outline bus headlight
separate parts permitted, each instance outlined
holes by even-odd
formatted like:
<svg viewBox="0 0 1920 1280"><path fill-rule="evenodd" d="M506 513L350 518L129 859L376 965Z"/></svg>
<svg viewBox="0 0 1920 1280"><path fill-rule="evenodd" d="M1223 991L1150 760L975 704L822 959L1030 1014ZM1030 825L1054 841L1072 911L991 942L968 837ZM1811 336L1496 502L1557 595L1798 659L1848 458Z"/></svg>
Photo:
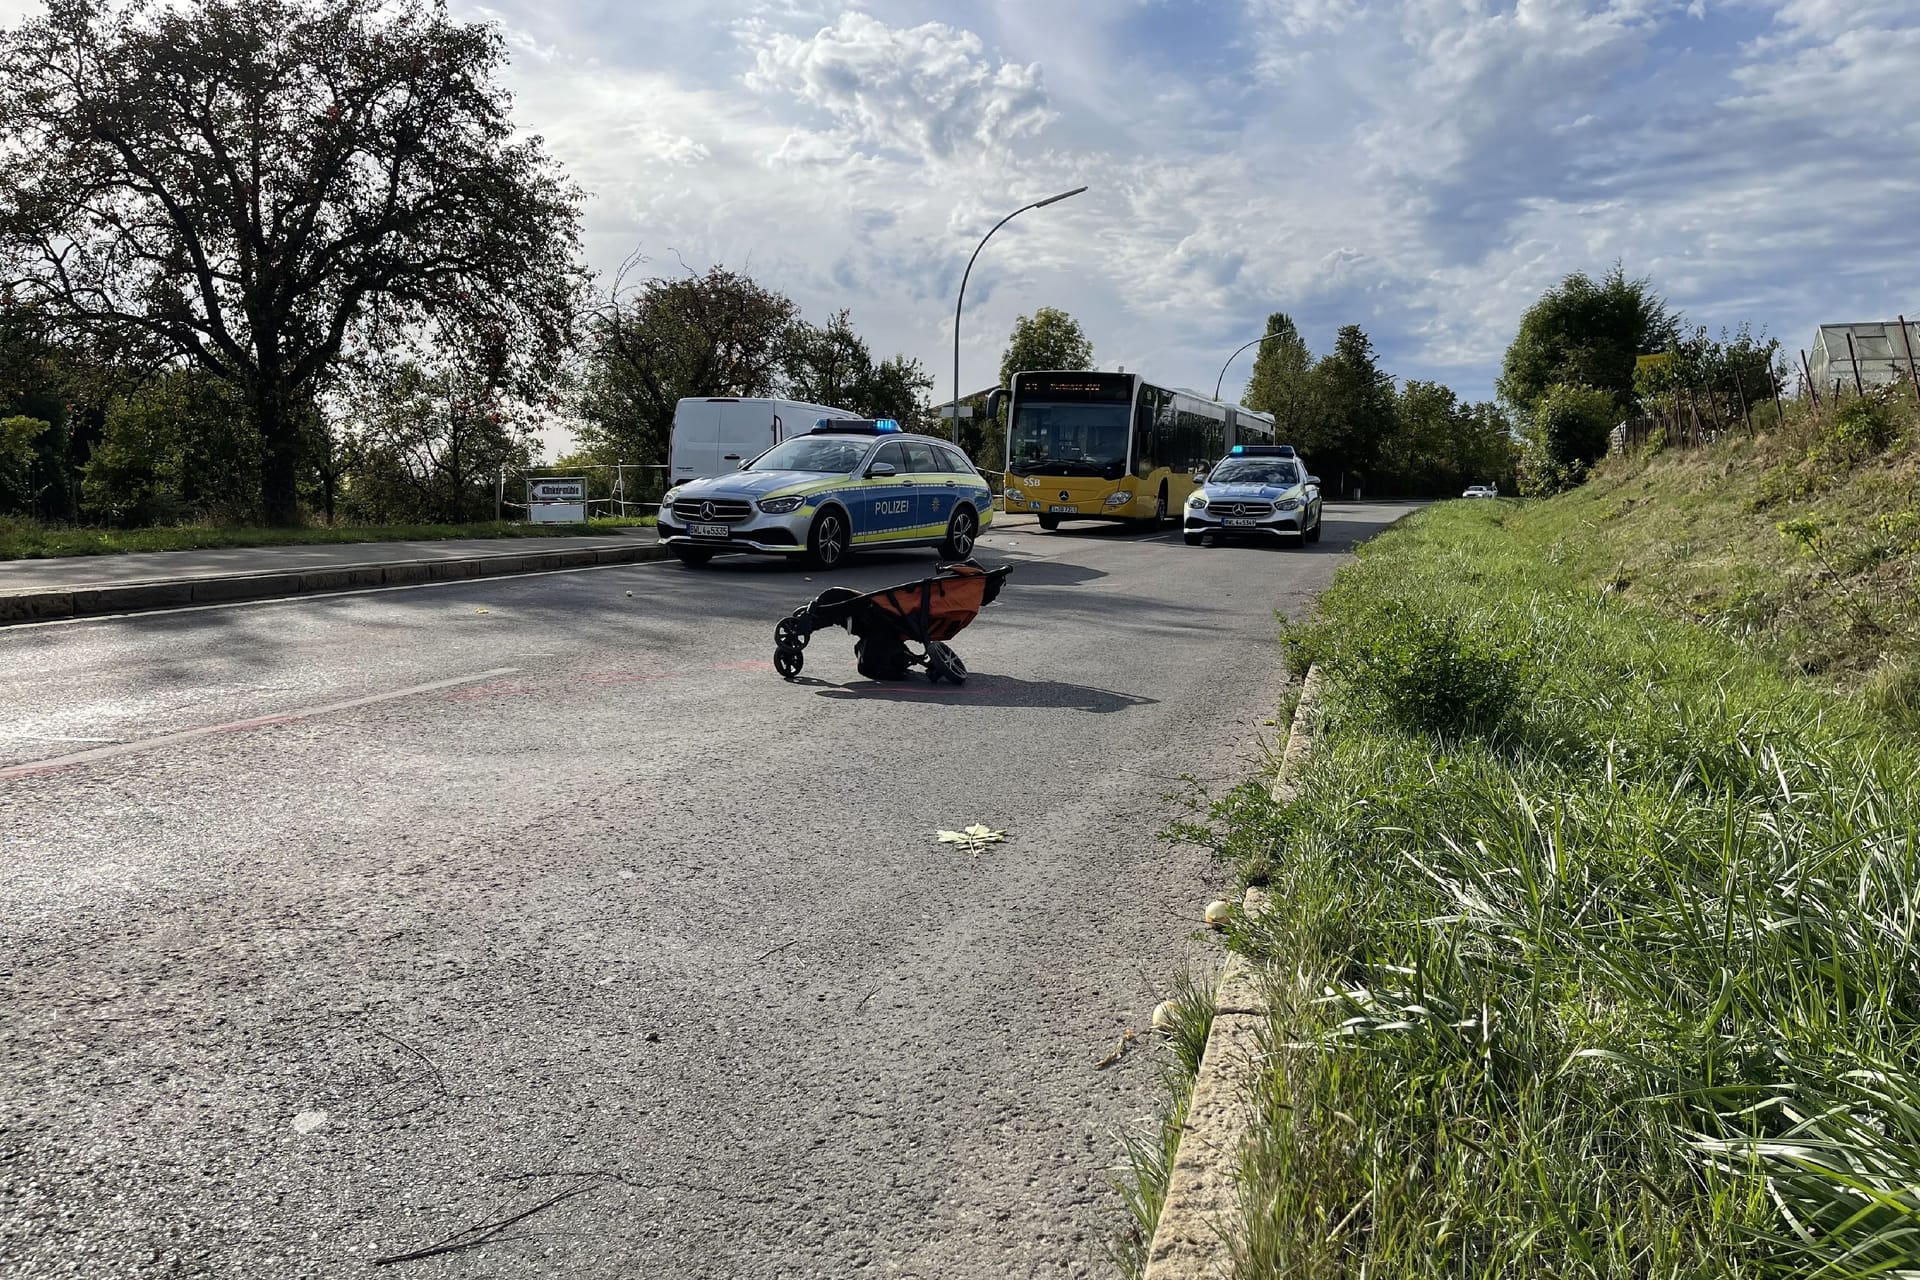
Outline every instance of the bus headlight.
<svg viewBox="0 0 1920 1280"><path fill-rule="evenodd" d="M805 501L805 496L789 496L761 500L756 504L763 513L776 515L791 513L800 507Z"/></svg>
<svg viewBox="0 0 1920 1280"><path fill-rule="evenodd" d="M1023 502L1027 499L1024 491L1016 487L1009 486L1003 489L1003 497L1006 501L1015 502Z"/></svg>
<svg viewBox="0 0 1920 1280"><path fill-rule="evenodd" d="M1186 505L1190 508L1198 510L1204 509L1209 505L1204 491L1196 490L1188 497Z"/></svg>
<svg viewBox="0 0 1920 1280"><path fill-rule="evenodd" d="M1104 506L1108 508L1114 508L1132 503L1134 499L1134 494L1127 492L1119 492L1109 495L1104 501Z"/></svg>

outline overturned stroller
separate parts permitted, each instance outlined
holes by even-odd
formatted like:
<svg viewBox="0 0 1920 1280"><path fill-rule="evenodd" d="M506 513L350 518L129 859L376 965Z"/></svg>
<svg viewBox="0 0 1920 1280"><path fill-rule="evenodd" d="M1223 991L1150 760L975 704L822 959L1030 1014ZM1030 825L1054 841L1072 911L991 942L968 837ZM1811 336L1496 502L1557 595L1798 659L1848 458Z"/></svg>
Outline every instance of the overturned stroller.
<svg viewBox="0 0 1920 1280"><path fill-rule="evenodd" d="M935 577L864 594L840 587L831 588L775 624L775 669L790 681L804 669L804 651L814 632L830 626L843 626L855 636L856 667L861 674L875 680L904 679L915 666L925 666L929 680L963 683L969 673L958 655L945 643L972 622L982 608L996 600L1011 566L987 570L972 560L938 565ZM908 644L923 647L917 655Z"/></svg>

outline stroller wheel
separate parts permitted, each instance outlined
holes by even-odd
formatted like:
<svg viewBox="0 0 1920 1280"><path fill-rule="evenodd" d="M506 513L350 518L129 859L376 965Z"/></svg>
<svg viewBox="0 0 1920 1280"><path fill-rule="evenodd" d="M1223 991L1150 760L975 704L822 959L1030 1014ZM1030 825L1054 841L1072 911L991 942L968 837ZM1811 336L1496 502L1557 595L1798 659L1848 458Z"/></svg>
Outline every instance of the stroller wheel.
<svg viewBox="0 0 1920 1280"><path fill-rule="evenodd" d="M775 629L777 649L788 648L795 650L804 650L811 638L811 633L802 629L790 618L784 618L777 623Z"/></svg>
<svg viewBox="0 0 1920 1280"><path fill-rule="evenodd" d="M963 661L948 645L935 640L927 645L927 668L930 682L937 682L944 678L957 685L964 683L968 673Z"/></svg>
<svg viewBox="0 0 1920 1280"><path fill-rule="evenodd" d="M783 645L775 649L774 664L776 671L786 679L791 680L798 676L804 665L804 655L800 648Z"/></svg>

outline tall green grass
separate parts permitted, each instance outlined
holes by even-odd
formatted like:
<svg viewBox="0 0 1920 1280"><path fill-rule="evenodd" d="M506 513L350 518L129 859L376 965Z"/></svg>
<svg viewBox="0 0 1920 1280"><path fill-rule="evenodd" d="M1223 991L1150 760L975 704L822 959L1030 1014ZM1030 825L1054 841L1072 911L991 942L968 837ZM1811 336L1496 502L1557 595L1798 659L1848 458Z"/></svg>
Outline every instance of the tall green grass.
<svg viewBox="0 0 1920 1280"><path fill-rule="evenodd" d="M1294 664L1322 663L1334 696L1297 800L1278 806L1252 785L1215 805L1209 838L1251 878L1271 883L1275 908L1240 939L1278 969L1293 997L1276 1008L1256 1139L1245 1156L1247 1218L1236 1243L1238 1276L1622 1277L1920 1275L1920 751L1878 716L1800 681L1724 634L1624 602L1610 584L1570 574L1550 539L1509 528L1504 503L1436 507L1369 545L1288 642Z"/></svg>

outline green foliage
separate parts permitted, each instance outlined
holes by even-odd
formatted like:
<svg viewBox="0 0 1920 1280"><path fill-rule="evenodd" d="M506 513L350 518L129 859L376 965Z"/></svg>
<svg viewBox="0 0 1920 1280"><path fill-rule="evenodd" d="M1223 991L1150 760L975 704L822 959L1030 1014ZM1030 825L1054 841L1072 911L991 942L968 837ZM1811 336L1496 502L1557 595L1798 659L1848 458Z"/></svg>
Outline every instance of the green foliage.
<svg viewBox="0 0 1920 1280"><path fill-rule="evenodd" d="M1078 322L1065 311L1052 307L1041 307L1031 316L1020 316L1016 321L1000 364L1000 386L1010 386L1013 375L1022 372L1049 370L1082 370L1093 368L1093 347Z"/></svg>
<svg viewBox="0 0 1920 1280"><path fill-rule="evenodd" d="M1396 728L1445 736L1492 731L1511 716L1524 691L1526 676L1523 650L1468 619L1434 613L1407 604L1393 604L1379 609L1363 632L1339 636L1331 647L1329 673L1347 704L1377 715Z"/></svg>
<svg viewBox="0 0 1920 1280"><path fill-rule="evenodd" d="M1299 427L1309 418L1315 393L1312 384L1313 356L1293 321L1285 313L1274 313L1268 319L1265 333L1272 336L1257 347L1251 377L1240 402L1248 407L1273 416L1284 438L1290 433L1297 435Z"/></svg>
<svg viewBox="0 0 1920 1280"><path fill-rule="evenodd" d="M433 318L485 333L524 379L544 379L568 344L578 293L578 192L551 166L539 140L514 127L500 76L507 43L495 25L454 22L444 4L338 0L194 0L162 7L51 0L44 13L0 34L0 114L9 162L0 168L0 247L14 298L68 331L158 348L156 362L189 363L241 393L254 440L253 505L275 523L294 523L308 406L350 343L369 346Z"/></svg>
<svg viewBox="0 0 1920 1280"><path fill-rule="evenodd" d="M1900 408L1905 398L1901 389L1896 386L1877 389L1869 394L1845 399L1831 415L1828 431L1834 460L1843 465L1856 465L1888 449L1899 438L1901 430Z"/></svg>
<svg viewBox="0 0 1920 1280"><path fill-rule="evenodd" d="M1607 453L1609 434L1620 418L1615 397L1609 392L1591 387L1555 384L1538 396L1527 430L1521 477L1522 492L1536 494L1556 492L1582 480L1592 465Z"/></svg>
<svg viewBox="0 0 1920 1280"><path fill-rule="evenodd" d="M1666 350L1677 338L1678 320L1652 291L1648 278L1628 279L1619 263L1598 281L1577 271L1546 292L1523 316L1516 337L1506 353L1498 386L1501 397L1527 417L1533 415L1539 402L1555 385L1580 385L1606 392L1618 413L1624 413L1633 401L1636 356Z"/></svg>
<svg viewBox="0 0 1920 1280"><path fill-rule="evenodd" d="M1295 439L1333 493L1343 493L1387 479L1382 467L1397 426L1393 379L1380 368L1370 338L1359 325L1347 325L1339 329L1334 350L1314 365L1313 379L1315 415L1297 426Z"/></svg>
<svg viewBox="0 0 1920 1280"><path fill-rule="evenodd" d="M270 528L203 524L186 524L127 530L94 527L48 526L29 518L0 516L0 560L203 549L487 538L541 538L604 535L616 529L653 524L653 518L595 519L582 525L552 525L491 521L460 524L344 525L329 527Z"/></svg>
<svg viewBox="0 0 1920 1280"><path fill-rule="evenodd" d="M797 320L787 335L784 359L787 395L801 401L851 410L866 417L892 418L911 430L929 425L924 396L934 381L917 359L898 355L876 364L866 343L853 329L849 312L842 308L824 327Z"/></svg>
<svg viewBox="0 0 1920 1280"><path fill-rule="evenodd" d="M1170 1002L1174 1018L1164 1046L1169 1055L1159 1063L1160 1084L1170 1103L1157 1124L1149 1122L1144 1131L1129 1131L1120 1135L1126 1165L1110 1178L1121 1198L1127 1219L1111 1253L1122 1274L1135 1280L1144 1275L1148 1249L1163 1208L1197 1072L1212 1025L1215 1008L1210 986L1184 976L1176 980Z"/></svg>
<svg viewBox="0 0 1920 1280"><path fill-rule="evenodd" d="M429 522L456 523L485 520L494 514L496 478L502 469L518 471L532 465L537 455L532 415L493 384L485 369L465 361L440 359L429 365L403 358L368 366L357 383L350 408L352 455L344 467L346 510L352 519L369 523Z"/></svg>
<svg viewBox="0 0 1920 1280"><path fill-rule="evenodd" d="M1509 424L1500 406L1488 402L1464 404L1451 389L1437 383L1409 379L1400 389L1394 416L1395 430L1384 450L1383 463L1398 493L1455 496L1468 484L1493 483L1510 492L1514 488L1516 451Z"/></svg>
<svg viewBox="0 0 1920 1280"><path fill-rule="evenodd" d="M1381 713L1365 686L1338 682L1294 802L1221 804L1214 845L1272 882L1272 912L1249 923L1242 942L1308 996L1277 1001L1235 1246L1238 1276L1798 1277L1887 1275L1912 1265L1920 1136L1920 1025L1913 1016L1915 903L1920 901L1920 745L1885 731L1914 688L1906 658L1875 683L1875 712L1779 674L1766 654L1605 589L1612 554L1575 556L1566 538L1591 541L1587 491L1508 513L1491 503L1435 506L1376 539L1323 598L1316 628L1336 668L1378 632L1437 637L1460 618L1488 645L1529 654L1521 714L1442 738Z"/></svg>
<svg viewBox="0 0 1920 1280"><path fill-rule="evenodd" d="M782 360L794 331L797 309L792 300L728 269L715 265L705 275L648 279L630 298L616 296L592 323L576 410L584 421L578 434L583 444L600 460L657 464L665 461L676 404L681 398L715 396L760 397L776 395L783 386ZM812 389L837 394L850 377L853 354L844 345L852 331L813 330L821 345L809 354L796 357L816 382Z"/></svg>
<svg viewBox="0 0 1920 1280"><path fill-rule="evenodd" d="M43 420L24 416L0 418L0 512L26 510L33 503L32 472L37 453L36 444L51 428L51 424Z"/></svg>
<svg viewBox="0 0 1920 1280"><path fill-rule="evenodd" d="M168 524L191 520L239 523L258 521L260 440L248 421L241 397L226 382L195 371L175 371L128 395L117 397L106 409L104 434L84 470L83 505L90 518L116 526Z"/></svg>

